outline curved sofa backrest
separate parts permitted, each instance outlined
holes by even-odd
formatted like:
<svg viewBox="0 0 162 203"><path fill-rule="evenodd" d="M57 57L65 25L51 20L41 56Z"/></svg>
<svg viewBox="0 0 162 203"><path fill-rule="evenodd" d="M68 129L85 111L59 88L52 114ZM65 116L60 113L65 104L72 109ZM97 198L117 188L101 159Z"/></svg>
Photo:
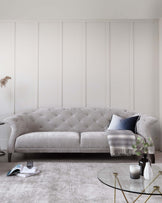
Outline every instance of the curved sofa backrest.
<svg viewBox="0 0 162 203"><path fill-rule="evenodd" d="M110 122L111 118L113 114L116 114L123 117L128 117L134 114L134 112L129 112L126 110L117 109L103 108L56 108L52 107L54 108L42 108L32 111L25 113L23 113L23 116L25 116L27 120L28 126L30 126L30 130L32 127L32 131L71 131L75 132L92 131L104 131L108 126Z"/></svg>

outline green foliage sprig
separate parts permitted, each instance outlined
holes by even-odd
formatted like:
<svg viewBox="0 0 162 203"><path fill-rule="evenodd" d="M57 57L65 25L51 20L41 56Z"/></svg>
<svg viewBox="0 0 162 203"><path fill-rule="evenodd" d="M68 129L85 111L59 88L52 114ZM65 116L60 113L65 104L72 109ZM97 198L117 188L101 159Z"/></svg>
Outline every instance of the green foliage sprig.
<svg viewBox="0 0 162 203"><path fill-rule="evenodd" d="M135 151L135 153L137 156L141 156L143 154L147 154L148 152L149 147L153 146L153 142L151 138L150 139L149 137L147 142L146 139L142 137L137 137L136 144L132 145L132 147Z"/></svg>

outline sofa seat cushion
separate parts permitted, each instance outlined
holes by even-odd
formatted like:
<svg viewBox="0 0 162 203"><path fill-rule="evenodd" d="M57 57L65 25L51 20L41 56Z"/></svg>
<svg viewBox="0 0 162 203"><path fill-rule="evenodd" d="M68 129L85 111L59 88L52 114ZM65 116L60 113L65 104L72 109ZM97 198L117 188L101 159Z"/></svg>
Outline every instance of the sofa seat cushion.
<svg viewBox="0 0 162 203"><path fill-rule="evenodd" d="M81 141L80 146L84 148L106 148L110 149L109 148L107 140L107 132L85 132L81 133Z"/></svg>
<svg viewBox="0 0 162 203"><path fill-rule="evenodd" d="M23 134L16 139L16 143L15 148L61 148L63 147L68 148L75 147L79 147L79 134L75 132L33 132L31 133Z"/></svg>

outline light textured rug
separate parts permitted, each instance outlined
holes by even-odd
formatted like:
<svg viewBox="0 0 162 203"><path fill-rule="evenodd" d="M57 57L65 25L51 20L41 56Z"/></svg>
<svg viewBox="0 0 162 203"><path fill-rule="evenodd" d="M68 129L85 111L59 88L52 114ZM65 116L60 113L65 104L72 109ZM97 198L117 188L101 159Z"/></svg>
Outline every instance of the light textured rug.
<svg viewBox="0 0 162 203"><path fill-rule="evenodd" d="M88 162L78 161L76 160L72 162L64 160L60 161L54 160L56 161L44 162L37 162L33 163L42 171L39 175L26 178L18 177L5 177L8 170L18 163L0 163L0 202L3 203L113 203L113 189L107 186L102 184L97 178L97 172L103 168L118 164L120 163L116 163ZM152 198L148 201L151 203L162 203L162 197L158 196ZM117 191L117 203L124 203L125 201L120 191ZM128 198L129 202L132 202L138 195L127 193L126 194ZM146 200L147 196L144 196L137 201L142 203ZM161 168L162 168L162 164L159 164Z"/></svg>

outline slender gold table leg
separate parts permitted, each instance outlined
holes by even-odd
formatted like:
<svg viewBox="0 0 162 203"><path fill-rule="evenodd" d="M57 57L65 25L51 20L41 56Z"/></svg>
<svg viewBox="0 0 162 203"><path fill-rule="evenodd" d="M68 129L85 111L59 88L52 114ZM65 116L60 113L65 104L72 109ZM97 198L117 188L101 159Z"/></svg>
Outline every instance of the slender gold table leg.
<svg viewBox="0 0 162 203"><path fill-rule="evenodd" d="M143 192L157 179L161 174L162 176L162 171L159 171L157 175L145 188L142 192L133 202L134 203L141 197Z"/></svg>
<svg viewBox="0 0 162 203"><path fill-rule="evenodd" d="M123 190L119 180L117 176L118 176L118 173L113 173L115 177L115 184L116 184L116 180L117 180L120 187L122 193L127 203L129 203ZM116 201L116 188L114 191L114 198ZM115 185L115 186L116 186L117 185Z"/></svg>
<svg viewBox="0 0 162 203"><path fill-rule="evenodd" d="M116 203L116 179L117 173L113 173L115 178L114 181L114 203Z"/></svg>
<svg viewBox="0 0 162 203"><path fill-rule="evenodd" d="M116 203L116 180L117 180L120 187L122 193L127 203L129 203L123 190L119 180L117 176L118 176L118 173L114 173L116 172L113 173L115 178L114 183L114 203ZM162 176L162 171L159 171L158 175L150 182L142 192L133 202L134 203L140 198L138 197L141 197L143 192L157 179L161 174ZM162 194L160 190L160 188L161 187L157 186L152 187L154 188L150 195L149 196L145 201L144 203L146 203L150 198L155 191L158 191L161 195L162 197Z"/></svg>
<svg viewBox="0 0 162 203"><path fill-rule="evenodd" d="M161 195L162 197L162 194L160 190L158 188L158 191Z"/></svg>
<svg viewBox="0 0 162 203"><path fill-rule="evenodd" d="M117 176L117 180L121 189L121 191L127 203L129 203L129 201L128 201L124 192L121 185L119 180Z"/></svg>
<svg viewBox="0 0 162 203"><path fill-rule="evenodd" d="M158 186L154 186L153 188L154 188L150 195L148 197L145 201L144 203L145 203L149 200L152 195L157 189Z"/></svg>
<svg viewBox="0 0 162 203"><path fill-rule="evenodd" d="M158 186L153 186L153 188L154 188L152 192L149 196L144 203L146 203L150 198L155 191L158 191L161 195L162 197L162 194L160 190L159 191L160 187Z"/></svg>

